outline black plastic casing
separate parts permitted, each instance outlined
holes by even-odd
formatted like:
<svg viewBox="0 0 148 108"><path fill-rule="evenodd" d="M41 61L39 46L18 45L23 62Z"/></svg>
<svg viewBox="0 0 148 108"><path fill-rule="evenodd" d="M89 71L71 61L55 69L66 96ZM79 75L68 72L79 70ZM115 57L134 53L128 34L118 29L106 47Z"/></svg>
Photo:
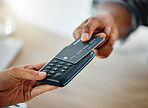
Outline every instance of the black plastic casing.
<svg viewBox="0 0 148 108"><path fill-rule="evenodd" d="M84 57L78 62L77 63L72 65L72 67L63 74L62 77L56 80L53 80L47 77L44 79L37 82L39 82L44 84L55 85L53 86L63 87L69 83L83 68L94 58L95 54L92 50L91 52ZM49 64L47 63L44 67ZM40 71L41 71L44 69L42 68Z"/></svg>

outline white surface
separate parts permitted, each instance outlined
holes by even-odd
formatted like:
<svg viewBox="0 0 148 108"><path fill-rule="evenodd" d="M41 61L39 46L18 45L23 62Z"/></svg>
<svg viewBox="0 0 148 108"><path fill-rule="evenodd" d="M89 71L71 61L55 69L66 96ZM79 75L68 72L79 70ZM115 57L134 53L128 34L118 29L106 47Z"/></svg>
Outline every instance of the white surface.
<svg viewBox="0 0 148 108"><path fill-rule="evenodd" d="M23 40L18 38L2 38L4 39L0 39L0 70L2 70L8 67L8 66L12 61L19 51L22 46L23 42Z"/></svg>
<svg viewBox="0 0 148 108"><path fill-rule="evenodd" d="M115 50L120 54L126 54L134 60L138 61L144 64L148 64L148 27L146 27L142 26L138 28L137 31L136 31L130 35L130 36L125 43L121 44L119 43L121 42L117 42L115 46Z"/></svg>
<svg viewBox="0 0 148 108"><path fill-rule="evenodd" d="M91 0L7 0L12 9L16 15L18 19L23 21L28 22L39 27L56 33L69 38L73 38L72 35L72 34L74 30L82 21L90 16L90 14Z"/></svg>

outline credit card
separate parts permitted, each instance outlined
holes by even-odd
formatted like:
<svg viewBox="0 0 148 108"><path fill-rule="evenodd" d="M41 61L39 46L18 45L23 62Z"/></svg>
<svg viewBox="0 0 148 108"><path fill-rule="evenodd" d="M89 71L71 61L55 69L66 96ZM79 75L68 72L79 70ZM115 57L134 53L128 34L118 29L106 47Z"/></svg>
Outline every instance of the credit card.
<svg viewBox="0 0 148 108"><path fill-rule="evenodd" d="M80 37L71 44L60 51L56 56L56 58L62 59L62 60L70 62L75 64L76 63L78 62L89 53L100 44L104 41L104 38L99 37L95 36L92 36L92 37L89 41L85 42L81 41L81 38Z"/></svg>

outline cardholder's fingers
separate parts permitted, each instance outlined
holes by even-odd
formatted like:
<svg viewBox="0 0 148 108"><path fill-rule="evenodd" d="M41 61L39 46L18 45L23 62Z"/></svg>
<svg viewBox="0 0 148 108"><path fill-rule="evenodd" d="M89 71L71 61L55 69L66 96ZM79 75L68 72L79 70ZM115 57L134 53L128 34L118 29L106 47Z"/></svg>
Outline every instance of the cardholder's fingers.
<svg viewBox="0 0 148 108"><path fill-rule="evenodd" d="M95 49L97 49L103 45L107 42L106 35L105 33L100 33L95 35L95 36L101 37L105 39L105 40L98 45Z"/></svg>
<svg viewBox="0 0 148 108"><path fill-rule="evenodd" d="M88 19L87 19L82 23L74 30L73 35L75 39L79 38L82 34L82 30L85 24L87 23Z"/></svg>

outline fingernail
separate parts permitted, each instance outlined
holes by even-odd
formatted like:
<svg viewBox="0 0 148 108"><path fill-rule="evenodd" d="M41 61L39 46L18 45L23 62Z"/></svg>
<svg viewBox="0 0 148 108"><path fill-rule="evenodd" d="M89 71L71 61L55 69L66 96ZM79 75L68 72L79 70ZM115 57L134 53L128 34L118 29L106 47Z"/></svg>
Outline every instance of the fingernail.
<svg viewBox="0 0 148 108"><path fill-rule="evenodd" d="M45 76L46 74L46 72L39 72L39 76Z"/></svg>
<svg viewBox="0 0 148 108"><path fill-rule="evenodd" d="M81 40L84 41L88 40L89 38L89 34L87 33L83 33L81 37Z"/></svg>

